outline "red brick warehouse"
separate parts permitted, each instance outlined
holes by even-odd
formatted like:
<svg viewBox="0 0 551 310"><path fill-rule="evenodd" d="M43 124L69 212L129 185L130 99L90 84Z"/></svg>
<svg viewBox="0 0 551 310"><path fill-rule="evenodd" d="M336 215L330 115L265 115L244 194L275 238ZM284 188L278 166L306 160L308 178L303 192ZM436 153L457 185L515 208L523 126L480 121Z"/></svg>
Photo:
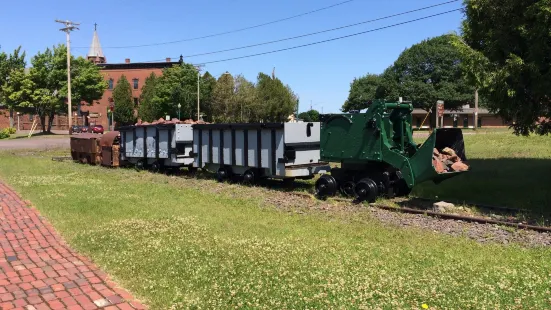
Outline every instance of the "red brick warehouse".
<svg viewBox="0 0 551 310"><path fill-rule="evenodd" d="M111 120L108 116L109 104L112 97L112 92L119 78L123 75L127 78L130 83L132 91L132 95L136 109L139 104L139 98L141 94L141 89L146 79L152 72L159 76L161 75L163 69L179 64L183 61L182 56L178 61L174 62L169 58L164 62L131 63L130 59L126 59L124 63L107 63L100 42L96 29L94 31L92 42L87 57L87 59L95 63L100 69L105 78L108 83L108 87L104 93L102 98L91 105L84 104L80 106L80 111L76 113L84 125L99 124L107 128L112 125Z"/></svg>

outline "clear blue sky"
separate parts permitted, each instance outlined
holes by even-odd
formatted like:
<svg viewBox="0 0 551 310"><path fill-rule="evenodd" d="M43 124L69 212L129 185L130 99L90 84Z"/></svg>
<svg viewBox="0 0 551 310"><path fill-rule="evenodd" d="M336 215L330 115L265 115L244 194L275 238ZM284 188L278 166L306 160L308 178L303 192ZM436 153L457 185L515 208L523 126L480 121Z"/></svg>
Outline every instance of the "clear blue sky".
<svg viewBox="0 0 551 310"><path fill-rule="evenodd" d="M218 0L204 1L140 1L120 0L70 1L66 0L54 1L4 1L0 15L0 48L8 53L21 44L29 56L53 45L65 42L65 33L58 31L62 24L54 23L55 19L67 19L81 23L80 29L71 33L72 54L84 56L87 52L91 42L95 22L107 62L112 63L123 62L126 57L133 62L153 60L213 51L279 39L359 22L444 2L446 0L357 0L317 13L254 29L206 39L151 47L119 49L107 47L134 45L171 41L233 30L295 15L338 3L344 0L258 1L249 0L229 1ZM247 79L255 81L258 72L271 73L274 66L278 77L300 96L300 112L308 110L311 100L315 108L326 113L338 111L348 94L350 82L356 77L369 73L380 73L394 61L404 49L424 39L459 30L462 12L454 12L408 24L331 42L277 53L205 65L204 69L217 76L228 70L231 74L243 74ZM458 2L394 18L290 41L230 52L183 59L187 62L200 63L274 50L369 30L461 7L462 3Z"/></svg>

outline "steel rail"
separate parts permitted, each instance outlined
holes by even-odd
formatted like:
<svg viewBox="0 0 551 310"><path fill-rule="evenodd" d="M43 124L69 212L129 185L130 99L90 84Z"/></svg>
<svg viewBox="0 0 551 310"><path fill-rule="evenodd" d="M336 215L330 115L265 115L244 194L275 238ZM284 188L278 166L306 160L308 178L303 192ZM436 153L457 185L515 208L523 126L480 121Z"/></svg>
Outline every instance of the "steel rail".
<svg viewBox="0 0 551 310"><path fill-rule="evenodd" d="M414 209L405 207L392 207L384 205L378 204L372 204L372 206L382 209L407 213L428 215L448 219L461 220L471 222L476 222L486 224L495 224L524 229L528 229L543 232L551 232L551 227L547 227L530 225L519 223L515 223L484 218L442 213L433 211L425 210Z"/></svg>
<svg viewBox="0 0 551 310"><path fill-rule="evenodd" d="M451 200L447 199L444 201L458 205L467 205L472 206L483 209L501 211L514 213L531 212L530 210L513 208L500 206L490 205L471 202L465 202L457 200ZM437 200L426 198L413 197L410 199L415 200L417 200L426 202L431 203L436 203L443 200Z"/></svg>

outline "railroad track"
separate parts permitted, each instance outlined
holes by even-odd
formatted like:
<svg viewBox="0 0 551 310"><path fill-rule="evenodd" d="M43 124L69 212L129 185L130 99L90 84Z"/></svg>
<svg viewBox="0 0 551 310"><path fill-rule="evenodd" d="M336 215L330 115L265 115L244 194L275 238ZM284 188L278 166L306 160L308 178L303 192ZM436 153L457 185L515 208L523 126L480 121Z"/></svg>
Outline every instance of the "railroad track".
<svg viewBox="0 0 551 310"><path fill-rule="evenodd" d="M499 225L521 229L526 229L541 232L551 232L551 227L544 226L532 225L525 223L520 223L517 221L504 221L490 218L475 216L470 216L440 212L427 209L426 207L416 206L418 208L404 207L406 206L395 207L386 205L379 203L371 203L370 206L395 212L426 215L439 218L457 220L474 223L489 224ZM530 212L524 209L518 209L507 207L492 205L462 202L458 201L445 201L447 202L460 205L467 205L482 209L514 214L522 214ZM404 204L406 203L413 206L415 201L433 204L440 201L436 200L423 198L413 198L412 200L400 202ZM335 197L331 200L355 203L353 199L347 198Z"/></svg>
<svg viewBox="0 0 551 310"><path fill-rule="evenodd" d="M393 207L385 205L379 204L371 204L375 207L387 210L406 213L417 214L422 214L441 218L446 219L451 219L464 221L469 222L473 222L485 224L494 224L517 228L520 229L528 229L537 231L542 232L551 232L551 227L539 226L532 225L521 223L516 223L509 221L502 221L489 218L478 217L453 214L439 212L427 210L417 209L405 207Z"/></svg>

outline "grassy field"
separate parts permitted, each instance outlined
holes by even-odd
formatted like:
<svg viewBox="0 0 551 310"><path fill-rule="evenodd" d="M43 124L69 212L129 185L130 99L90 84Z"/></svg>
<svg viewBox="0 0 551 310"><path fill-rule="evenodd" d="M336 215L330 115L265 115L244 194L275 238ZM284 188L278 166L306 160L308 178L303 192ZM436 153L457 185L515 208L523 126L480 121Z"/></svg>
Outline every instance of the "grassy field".
<svg viewBox="0 0 551 310"><path fill-rule="evenodd" d="M0 176L34 204L76 249L89 256L123 285L145 301L153 309L219 309L240 308L287 309L292 308L421 309L424 303L432 309L551 309L551 250L547 248L526 249L518 246L482 245L463 238L456 238L410 228L387 227L370 217L368 212L340 213L291 212L279 206L293 197L267 188L251 188L183 177L173 177L123 169L109 169L50 160L52 153L0 153ZM466 135L467 153L472 160L473 172L439 187L427 185L415 190L417 194L514 203L528 200L532 206L549 200L544 182L549 174L549 138L519 138L496 134L491 136ZM455 185L466 187L469 191L453 191Z"/></svg>

